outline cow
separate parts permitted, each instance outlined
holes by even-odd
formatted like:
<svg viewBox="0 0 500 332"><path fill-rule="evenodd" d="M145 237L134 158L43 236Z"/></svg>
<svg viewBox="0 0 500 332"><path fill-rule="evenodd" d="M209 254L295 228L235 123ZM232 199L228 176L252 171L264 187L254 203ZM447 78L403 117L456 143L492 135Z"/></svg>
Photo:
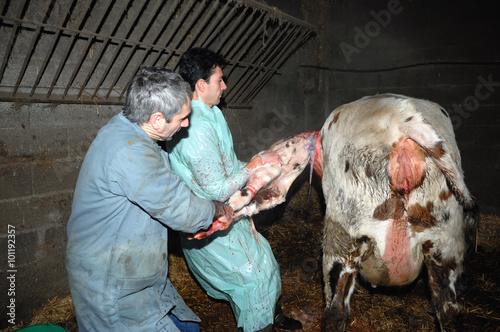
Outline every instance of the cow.
<svg viewBox="0 0 500 332"><path fill-rule="evenodd" d="M422 267L426 267L431 296L430 305L437 319L437 327L441 330L456 329L460 307L457 300L457 281L464 269L464 259L475 238L479 215L476 201L465 185L460 156L448 113L436 103L394 94L382 94L363 98L336 108L328 117L321 130L316 169L321 177L326 206L323 237L323 267L324 291L326 306L322 321L322 331L344 331L349 318L350 302L358 273L371 286L403 286L412 283L420 274Z"/></svg>

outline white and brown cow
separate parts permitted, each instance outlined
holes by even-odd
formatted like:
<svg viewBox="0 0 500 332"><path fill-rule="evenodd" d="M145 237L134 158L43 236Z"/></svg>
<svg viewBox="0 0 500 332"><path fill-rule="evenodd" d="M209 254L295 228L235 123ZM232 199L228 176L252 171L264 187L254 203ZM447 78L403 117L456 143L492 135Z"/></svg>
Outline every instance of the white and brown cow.
<svg viewBox="0 0 500 332"><path fill-rule="evenodd" d="M326 303L323 325L323 331L345 330L350 308L349 302L355 286L357 273L374 286L403 286L409 284L419 276L422 266L426 265L432 298L431 306L437 317L440 329L454 329L454 321L460 310L457 301L456 281L463 271L465 253L474 239L478 214L476 202L465 186L459 153L448 113L437 104L404 96L387 94L363 98L335 109L325 123L321 131L302 133L280 140L261 154L278 153L281 162L267 164L255 169L247 185L232 196L229 203L236 212L235 218L252 215L283 202L290 185L310 160L314 160L314 170L321 177L326 206L323 246L323 267ZM196 234L195 238L206 237L218 228L216 221L210 230ZM334 290L330 284L335 279Z"/></svg>
<svg viewBox="0 0 500 332"><path fill-rule="evenodd" d="M339 107L331 113L321 130L322 185L326 202L326 210L323 245L323 267L326 303L323 325L323 331L344 330L349 316L351 296L354 290L357 272L372 286L401 286L409 284L419 276L422 266L426 265L431 295L431 307L435 313L441 329L454 329L455 319L460 310L457 301L456 281L463 271L465 255L477 226L477 205L464 183L460 157L449 116L439 105L431 102L399 95L386 94L367 97Z"/></svg>

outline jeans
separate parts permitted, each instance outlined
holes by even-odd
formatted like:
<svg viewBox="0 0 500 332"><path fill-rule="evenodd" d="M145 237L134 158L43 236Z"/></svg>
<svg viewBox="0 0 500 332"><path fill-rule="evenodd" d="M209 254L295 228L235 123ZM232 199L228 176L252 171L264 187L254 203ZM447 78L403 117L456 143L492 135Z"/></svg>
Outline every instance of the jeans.
<svg viewBox="0 0 500 332"><path fill-rule="evenodd" d="M188 322L190 321L183 322L178 320L175 316L171 314L169 316L176 326L181 332L200 332L199 324L195 322Z"/></svg>

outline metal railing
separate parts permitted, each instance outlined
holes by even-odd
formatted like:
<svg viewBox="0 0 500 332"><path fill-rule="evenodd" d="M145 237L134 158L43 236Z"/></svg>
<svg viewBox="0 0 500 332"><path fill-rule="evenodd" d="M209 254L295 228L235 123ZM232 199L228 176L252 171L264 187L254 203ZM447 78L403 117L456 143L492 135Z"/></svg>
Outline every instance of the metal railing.
<svg viewBox="0 0 500 332"><path fill-rule="evenodd" d="M78 0L2 0L0 6L0 101L101 104L123 104L125 97L126 89L131 79L141 66L161 66L176 69L180 55L187 49L197 46L207 47L223 55L229 63L224 70L229 86L224 99L228 107L249 107L251 101L269 80L276 74L287 58L314 34L314 26L282 13L275 9L251 0Z"/></svg>

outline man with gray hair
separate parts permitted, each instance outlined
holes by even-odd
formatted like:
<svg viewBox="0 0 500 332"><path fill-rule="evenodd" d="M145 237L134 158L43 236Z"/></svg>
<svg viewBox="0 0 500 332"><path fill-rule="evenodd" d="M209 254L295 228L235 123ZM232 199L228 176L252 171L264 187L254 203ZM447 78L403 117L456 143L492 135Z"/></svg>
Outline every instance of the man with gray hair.
<svg viewBox="0 0 500 332"><path fill-rule="evenodd" d="M193 233L209 227L214 219L219 219L226 229L231 222L233 211L227 205L196 197L179 177L171 173L167 155L155 142L169 140L179 129L189 125L191 90L178 74L163 68L141 68L129 86L123 111L116 115L98 133L85 156L75 188L71 215L67 227L68 236L66 266L71 294L75 309L79 331L199 331L199 318L188 308L167 277L168 265L168 227L182 232Z"/></svg>

